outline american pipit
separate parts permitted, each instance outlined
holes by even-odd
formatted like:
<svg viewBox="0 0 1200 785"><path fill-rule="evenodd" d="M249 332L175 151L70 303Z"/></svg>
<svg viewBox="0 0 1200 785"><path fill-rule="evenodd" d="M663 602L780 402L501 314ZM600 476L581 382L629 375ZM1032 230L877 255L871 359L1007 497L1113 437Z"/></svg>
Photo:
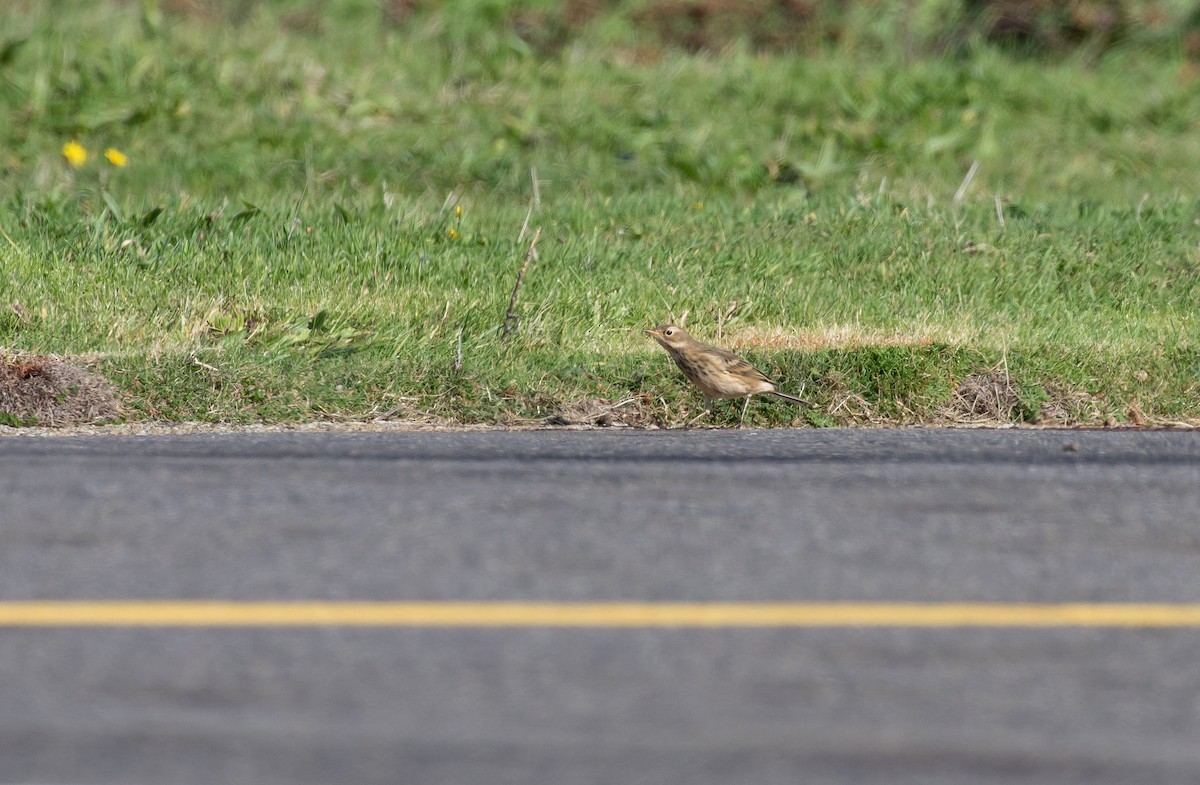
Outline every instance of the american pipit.
<svg viewBox="0 0 1200 785"><path fill-rule="evenodd" d="M778 391L769 378L747 361L727 350L698 341L682 328L675 325L665 324L645 331L664 347L688 379L705 395L705 407L702 416L711 412L712 402L716 399L746 397L738 426L743 424L750 399L756 393L770 394L800 405L809 405L804 399Z"/></svg>

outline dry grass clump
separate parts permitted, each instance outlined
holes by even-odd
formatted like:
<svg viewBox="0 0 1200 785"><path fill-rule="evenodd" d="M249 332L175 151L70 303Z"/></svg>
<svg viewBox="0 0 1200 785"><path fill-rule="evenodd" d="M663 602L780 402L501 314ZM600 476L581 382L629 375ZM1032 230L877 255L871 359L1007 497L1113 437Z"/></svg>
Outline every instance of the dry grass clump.
<svg viewBox="0 0 1200 785"><path fill-rule="evenodd" d="M547 425L580 425L610 427L649 427L659 425L652 412L639 398L629 398L614 403L597 397L585 400L566 403L545 419Z"/></svg>
<svg viewBox="0 0 1200 785"><path fill-rule="evenodd" d="M1040 405L1038 424L1056 427L1114 425L1111 416L1105 412L1097 399L1090 394L1061 384L1049 384L1044 387L1048 398ZM1140 425L1134 417L1130 419L1133 424Z"/></svg>
<svg viewBox="0 0 1200 785"><path fill-rule="evenodd" d="M951 421L963 423L1012 423L1020 407L1020 400L1015 387L1007 374L991 372L972 375L964 379L954 390L952 400L943 413Z"/></svg>
<svg viewBox="0 0 1200 785"><path fill-rule="evenodd" d="M117 419L121 416L116 390L107 380L63 358L51 355L8 354L0 351L0 423L8 425L28 425L61 426Z"/></svg>

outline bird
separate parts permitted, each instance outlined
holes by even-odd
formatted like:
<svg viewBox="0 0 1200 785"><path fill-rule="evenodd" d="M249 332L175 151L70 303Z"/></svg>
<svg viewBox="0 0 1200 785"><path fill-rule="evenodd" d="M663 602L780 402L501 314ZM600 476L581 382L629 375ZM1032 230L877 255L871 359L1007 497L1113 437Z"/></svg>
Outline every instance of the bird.
<svg viewBox="0 0 1200 785"><path fill-rule="evenodd" d="M691 422L711 413L712 404L715 399L746 397L738 427L743 425L751 396L759 393L772 395L802 406L810 405L804 399L777 390L775 385L767 376L744 359L729 351L697 340L681 327L673 324L666 324L644 330L666 350L690 382L700 389L705 398L704 412Z"/></svg>

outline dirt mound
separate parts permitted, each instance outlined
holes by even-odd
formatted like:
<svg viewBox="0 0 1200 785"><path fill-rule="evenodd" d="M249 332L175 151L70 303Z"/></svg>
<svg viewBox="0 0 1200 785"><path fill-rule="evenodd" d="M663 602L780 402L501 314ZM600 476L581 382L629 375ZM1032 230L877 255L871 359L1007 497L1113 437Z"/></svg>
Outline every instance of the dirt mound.
<svg viewBox="0 0 1200 785"><path fill-rule="evenodd" d="M63 358L50 355L41 356L0 352L0 425L27 425L60 426L116 419L120 418L120 408L114 387L101 377Z"/></svg>

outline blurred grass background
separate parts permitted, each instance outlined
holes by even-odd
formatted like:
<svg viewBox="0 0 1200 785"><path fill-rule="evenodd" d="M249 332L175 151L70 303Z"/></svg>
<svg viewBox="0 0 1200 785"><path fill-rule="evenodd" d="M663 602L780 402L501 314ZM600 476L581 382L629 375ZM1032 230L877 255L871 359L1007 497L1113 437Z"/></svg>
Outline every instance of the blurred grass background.
<svg viewBox="0 0 1200 785"><path fill-rule="evenodd" d="M635 422L680 423L699 402L638 329L684 315L699 335L734 346L818 405L803 414L782 405L755 406L758 423L855 424L972 420L1102 424L1191 420L1200 412L1200 360L1197 356L1200 20L1190 2L1014 0L754 0L513 2L161 0L48 4L15 0L0 16L0 229L0 348L88 355L124 390L131 417L247 422L369 418L385 410L458 422L534 422L581 401L628 401ZM514 279L536 225L544 228L536 260L518 295L519 329L511 341L499 337ZM70 142L88 152L85 162L63 155ZM982 378L996 394L990 404L975 393Z"/></svg>

